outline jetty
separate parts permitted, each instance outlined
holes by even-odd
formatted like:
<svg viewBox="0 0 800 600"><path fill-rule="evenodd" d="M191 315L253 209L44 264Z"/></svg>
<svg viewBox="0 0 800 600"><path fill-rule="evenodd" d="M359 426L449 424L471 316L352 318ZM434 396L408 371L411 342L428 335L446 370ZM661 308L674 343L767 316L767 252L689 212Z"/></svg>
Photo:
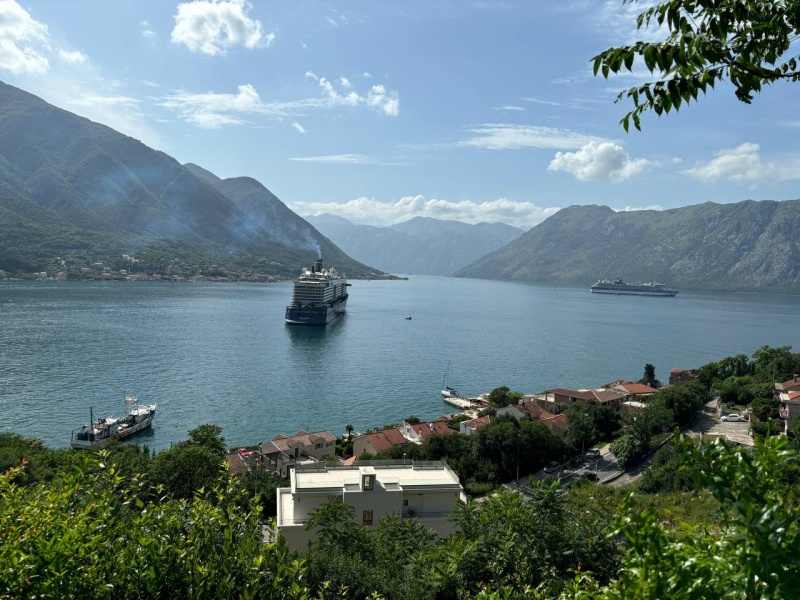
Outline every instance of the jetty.
<svg viewBox="0 0 800 600"><path fill-rule="evenodd" d="M460 397L443 397L444 402L463 410L466 410L485 407L486 401L484 398L480 397L467 398L458 396Z"/></svg>

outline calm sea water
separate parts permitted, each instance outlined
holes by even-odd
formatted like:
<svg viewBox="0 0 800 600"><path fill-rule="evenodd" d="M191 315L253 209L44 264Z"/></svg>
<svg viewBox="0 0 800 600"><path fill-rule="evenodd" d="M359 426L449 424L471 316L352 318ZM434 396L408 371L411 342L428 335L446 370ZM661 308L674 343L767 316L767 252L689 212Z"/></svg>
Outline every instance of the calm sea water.
<svg viewBox="0 0 800 600"><path fill-rule="evenodd" d="M412 414L428 419L451 411L439 395L447 363L451 363L448 384L470 396L503 385L528 393L555 386L592 387L621 378L640 379L645 362L656 365L656 375L665 381L672 367L690 368L739 352L751 354L763 344L800 346L800 301L795 297L685 292L674 298L591 295L588 289L420 276L404 282L353 281L347 316L328 328L289 327L282 322L291 284L196 284L96 282L0 282L0 430L41 437L49 446L67 446L73 429L88 421L88 412L121 414L126 390L160 406L154 431L135 438L159 449L185 438L187 430L208 422L222 426L229 445L251 444L300 429L328 429L338 435L349 422L358 430L403 419Z"/></svg>

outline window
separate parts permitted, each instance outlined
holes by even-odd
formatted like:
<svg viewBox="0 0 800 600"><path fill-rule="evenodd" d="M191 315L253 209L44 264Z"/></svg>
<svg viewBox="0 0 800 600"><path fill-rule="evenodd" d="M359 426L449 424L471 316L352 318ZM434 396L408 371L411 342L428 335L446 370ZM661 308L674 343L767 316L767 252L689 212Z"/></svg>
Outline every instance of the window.
<svg viewBox="0 0 800 600"><path fill-rule="evenodd" d="M315 444L315 449L321 449L323 447L323 443L322 442Z"/></svg>
<svg viewBox="0 0 800 600"><path fill-rule="evenodd" d="M373 523L373 510L364 510L363 513L363 524L366 525L372 525Z"/></svg>
<svg viewBox="0 0 800 600"><path fill-rule="evenodd" d="M364 475L363 484L364 491L365 490L373 490L374 488L375 475Z"/></svg>
<svg viewBox="0 0 800 600"><path fill-rule="evenodd" d="M409 502L408 499L404 499L403 501L403 505L406 506L408 506Z"/></svg>

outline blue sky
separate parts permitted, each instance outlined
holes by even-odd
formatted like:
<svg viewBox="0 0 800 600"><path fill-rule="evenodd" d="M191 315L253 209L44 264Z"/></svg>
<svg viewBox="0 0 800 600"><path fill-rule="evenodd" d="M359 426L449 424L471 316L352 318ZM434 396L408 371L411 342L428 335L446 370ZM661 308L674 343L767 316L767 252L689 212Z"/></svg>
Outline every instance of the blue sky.
<svg viewBox="0 0 800 600"><path fill-rule="evenodd" d="M625 133L618 123L630 106L613 102L619 89L645 80L639 73L607 80L592 77L591 58L605 48L636 40L635 16L646 3L623 6L622 0L417 0L395 1L159 0L0 0L0 78L56 105L112 127L184 162L194 162L222 177L245 175L258 179L300 215L331 212L360 223L386 225L418 216L507 223L528 229L563 207L575 204L603 204L618 210L650 208L666 209L709 201L724 203L753 199L799 198L798 85L784 84L766 88L750 107L738 102L725 84L697 104L665 117L645 116L642 132Z"/></svg>

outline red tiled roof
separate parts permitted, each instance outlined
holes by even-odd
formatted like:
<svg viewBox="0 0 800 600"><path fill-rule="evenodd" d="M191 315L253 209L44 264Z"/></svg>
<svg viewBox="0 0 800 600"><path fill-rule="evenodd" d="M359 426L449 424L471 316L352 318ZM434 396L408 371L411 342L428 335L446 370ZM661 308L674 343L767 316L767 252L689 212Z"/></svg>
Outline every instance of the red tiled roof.
<svg viewBox="0 0 800 600"><path fill-rule="evenodd" d="M775 385L776 388L780 390L787 391L794 389L800 389L800 378L793 378L789 380Z"/></svg>
<svg viewBox="0 0 800 600"><path fill-rule="evenodd" d="M491 415L486 415L474 419L462 422L464 426L473 430L476 430L491 423L495 418Z"/></svg>
<svg viewBox="0 0 800 600"><path fill-rule="evenodd" d="M556 435L563 435L568 429L567 419L565 414L553 415L545 411L540 418L540 422L547 426L550 431Z"/></svg>
<svg viewBox="0 0 800 600"><path fill-rule="evenodd" d="M518 408L524 411L532 420L538 419L543 412L547 412L533 401L525 401L518 405Z"/></svg>
<svg viewBox="0 0 800 600"><path fill-rule="evenodd" d="M404 445L408 443L408 441L397 428L390 428L382 431L387 439L395 445Z"/></svg>
<svg viewBox="0 0 800 600"><path fill-rule="evenodd" d="M658 391L656 389L644 384L638 383L630 383L627 382L618 384L616 386L622 388L629 393L639 395L656 393Z"/></svg>
<svg viewBox="0 0 800 600"><path fill-rule="evenodd" d="M367 439L376 452L383 452L387 451L394 446L400 445L404 445L408 442L396 428L391 428L385 430L366 434Z"/></svg>
<svg viewBox="0 0 800 600"><path fill-rule="evenodd" d="M788 401L796 402L800 402L800 390L797 391L788 393Z"/></svg>
<svg viewBox="0 0 800 600"><path fill-rule="evenodd" d="M447 426L445 421L438 420L433 423L433 431L438 434L445 435L456 433L454 430Z"/></svg>

